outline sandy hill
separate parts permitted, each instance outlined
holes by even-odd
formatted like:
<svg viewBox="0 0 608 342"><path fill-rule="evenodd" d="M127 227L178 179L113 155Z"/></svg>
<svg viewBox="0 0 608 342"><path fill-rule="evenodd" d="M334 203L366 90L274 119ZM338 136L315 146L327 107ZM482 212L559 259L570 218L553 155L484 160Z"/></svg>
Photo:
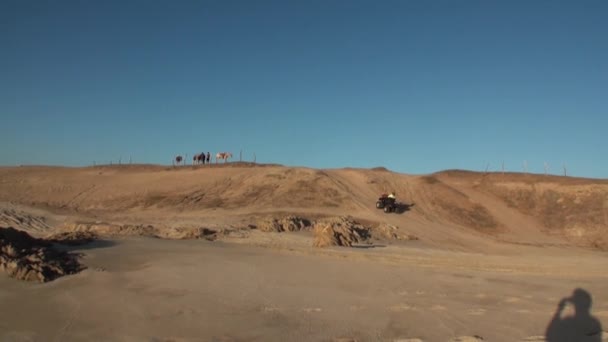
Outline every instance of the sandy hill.
<svg viewBox="0 0 608 342"><path fill-rule="evenodd" d="M332 169L324 170L267 165L233 164L226 165L167 167L150 165L104 166L80 168L48 167L0 167L0 226L13 226L40 232L72 220L92 220L112 222L198 226L213 223L230 224L258 216L294 214L309 217L348 215L366 222L396 225L419 237L426 244L447 248L484 250L508 243L557 246L569 244L588 247L608 248L608 181L578 178L508 173L480 173L460 171L446 171L428 175L408 175L391 172L382 168L370 169ZM379 193L396 190L398 200L408 204L408 210L402 213L386 214L374 207Z"/></svg>

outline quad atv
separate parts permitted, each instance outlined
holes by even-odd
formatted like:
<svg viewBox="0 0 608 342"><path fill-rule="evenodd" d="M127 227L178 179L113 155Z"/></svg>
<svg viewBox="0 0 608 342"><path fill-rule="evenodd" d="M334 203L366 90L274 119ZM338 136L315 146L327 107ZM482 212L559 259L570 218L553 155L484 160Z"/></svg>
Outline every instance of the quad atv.
<svg viewBox="0 0 608 342"><path fill-rule="evenodd" d="M396 199L395 198L391 198L385 195L381 195L376 203L376 208L381 209L383 209L385 213L395 212L395 211L397 207Z"/></svg>

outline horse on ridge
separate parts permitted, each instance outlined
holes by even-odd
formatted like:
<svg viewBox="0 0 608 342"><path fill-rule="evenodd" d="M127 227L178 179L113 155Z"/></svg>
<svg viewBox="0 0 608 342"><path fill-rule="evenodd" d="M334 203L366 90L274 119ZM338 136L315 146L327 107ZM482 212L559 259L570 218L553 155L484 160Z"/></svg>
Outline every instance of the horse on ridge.
<svg viewBox="0 0 608 342"><path fill-rule="evenodd" d="M195 154L193 157L193 165L198 164L205 164L205 153L201 153L199 154Z"/></svg>
<svg viewBox="0 0 608 342"><path fill-rule="evenodd" d="M180 165L180 164L183 160L183 157L181 155L177 155L179 156L176 156L174 162L175 160L175 164Z"/></svg>
<svg viewBox="0 0 608 342"><path fill-rule="evenodd" d="M217 164L219 159L223 159L225 164L229 158L232 158L232 154L229 152L218 152L216 155L216 164Z"/></svg>

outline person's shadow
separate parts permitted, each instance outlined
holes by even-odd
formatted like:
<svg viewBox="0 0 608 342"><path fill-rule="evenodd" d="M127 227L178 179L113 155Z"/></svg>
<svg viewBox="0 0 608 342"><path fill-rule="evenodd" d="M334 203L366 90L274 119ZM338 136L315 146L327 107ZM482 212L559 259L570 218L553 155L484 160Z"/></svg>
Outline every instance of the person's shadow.
<svg viewBox="0 0 608 342"><path fill-rule="evenodd" d="M546 342L573 342L575 341L602 342L602 326L598 319L592 316L590 312L592 301L591 295L584 289L578 288L573 291L572 296L561 299L554 315L546 330ZM562 317L562 313L567 304L573 304L575 311L574 315Z"/></svg>

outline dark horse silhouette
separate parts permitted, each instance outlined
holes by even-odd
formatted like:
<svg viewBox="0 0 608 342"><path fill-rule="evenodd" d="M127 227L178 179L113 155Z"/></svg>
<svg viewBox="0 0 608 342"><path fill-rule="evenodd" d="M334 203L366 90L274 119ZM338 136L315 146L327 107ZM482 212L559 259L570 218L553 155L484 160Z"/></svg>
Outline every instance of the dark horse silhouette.
<svg viewBox="0 0 608 342"><path fill-rule="evenodd" d="M205 153L201 153L199 154L195 154L193 157L193 164L205 164Z"/></svg>
<svg viewBox="0 0 608 342"><path fill-rule="evenodd" d="M179 155L175 157L175 163L178 165L182 162L183 158L181 155Z"/></svg>

